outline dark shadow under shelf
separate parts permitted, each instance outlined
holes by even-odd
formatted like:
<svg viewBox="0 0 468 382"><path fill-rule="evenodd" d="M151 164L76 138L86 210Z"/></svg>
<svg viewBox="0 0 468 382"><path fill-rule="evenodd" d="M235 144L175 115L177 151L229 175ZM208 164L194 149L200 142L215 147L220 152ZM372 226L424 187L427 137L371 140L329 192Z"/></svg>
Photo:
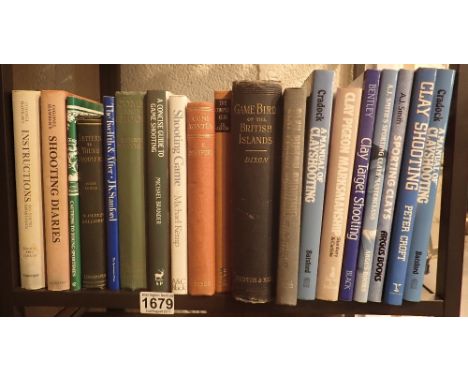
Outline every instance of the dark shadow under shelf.
<svg viewBox="0 0 468 382"><path fill-rule="evenodd" d="M272 303L264 304L248 304L236 301L228 294L220 294L210 297L175 296L175 307L176 315L211 316L324 316L364 314L369 315L403 315L426 316L444 316L444 301L438 299L416 303L404 302L402 306L394 306L377 303L338 302L320 301L298 301L298 306L283 306ZM12 292L13 305L20 307L29 306L47 306L122 309L139 309L139 291L121 291L115 292L107 290L90 290L54 292L45 290L31 291L18 288Z"/></svg>

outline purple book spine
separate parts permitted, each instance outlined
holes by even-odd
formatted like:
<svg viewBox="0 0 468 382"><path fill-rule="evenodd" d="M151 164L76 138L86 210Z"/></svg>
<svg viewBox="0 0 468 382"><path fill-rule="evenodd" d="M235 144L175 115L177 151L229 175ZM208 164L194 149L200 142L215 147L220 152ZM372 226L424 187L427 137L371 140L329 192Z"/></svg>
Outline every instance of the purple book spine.
<svg viewBox="0 0 468 382"><path fill-rule="evenodd" d="M360 242L361 230L364 212L364 205L366 193L369 163L370 157L375 120L380 78L380 70L367 70L364 75L364 88L361 105L360 118L354 166L346 231L346 235L340 285L339 299L343 301L352 301L356 275L356 268Z"/></svg>

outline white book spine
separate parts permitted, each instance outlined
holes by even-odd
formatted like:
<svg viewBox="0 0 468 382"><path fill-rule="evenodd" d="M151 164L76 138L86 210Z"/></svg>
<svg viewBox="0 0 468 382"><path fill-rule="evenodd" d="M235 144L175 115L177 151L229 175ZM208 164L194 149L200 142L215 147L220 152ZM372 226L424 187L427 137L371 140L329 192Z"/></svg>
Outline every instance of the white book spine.
<svg viewBox="0 0 468 382"><path fill-rule="evenodd" d="M362 92L362 88L337 88L336 98L331 139L327 180L319 258L316 299L334 301L338 300L339 288L346 231L346 225L351 187L359 117Z"/></svg>
<svg viewBox="0 0 468 382"><path fill-rule="evenodd" d="M171 255L172 289L173 293L181 295L187 294L188 263L187 250L187 193L186 140L186 107L189 100L184 96L172 95L169 99L169 133L170 155L170 187L171 241Z"/></svg>
<svg viewBox="0 0 468 382"><path fill-rule="evenodd" d="M45 287L45 265L42 191L40 112L40 91L13 91L12 101L13 105L13 114L16 180L18 225L19 251L21 286L26 289L40 289Z"/></svg>

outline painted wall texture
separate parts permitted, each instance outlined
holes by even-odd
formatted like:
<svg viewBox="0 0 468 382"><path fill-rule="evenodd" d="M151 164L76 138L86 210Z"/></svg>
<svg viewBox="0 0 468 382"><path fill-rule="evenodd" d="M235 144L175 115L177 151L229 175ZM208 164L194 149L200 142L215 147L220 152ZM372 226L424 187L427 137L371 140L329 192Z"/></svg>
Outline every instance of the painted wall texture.
<svg viewBox="0 0 468 382"><path fill-rule="evenodd" d="M194 101L211 101L215 90L230 89L234 80L277 80L282 82L283 88L302 86L304 82L310 86L309 76L314 69L325 69L334 70L336 74L335 87L348 85L353 79L353 64L330 64L326 65L308 64L264 64L226 65L204 64L200 65L184 64L177 64L165 65L157 64L155 65L122 65L121 72L121 90L167 89L177 94L184 94ZM19 89L64 89L89 98L100 99L99 78L99 65L62 64L58 65L50 64L34 64L30 65L13 65L14 88ZM392 65L369 64L367 65L358 65L358 70L362 70L366 67L377 67L381 69L385 67L399 68L403 65ZM443 67L445 64L426 64L422 66L430 66ZM404 65L406 67L413 68L420 65Z"/></svg>
<svg viewBox="0 0 468 382"><path fill-rule="evenodd" d="M36 90L53 89L60 89L69 91L85 97L97 100L100 98L99 79L99 65L65 64L19 64L13 66L13 85L15 89L32 89Z"/></svg>
<svg viewBox="0 0 468 382"><path fill-rule="evenodd" d="M209 64L198 65L186 64L172 64L168 65L122 65L122 90L166 89L176 94L185 94L193 101L213 101L213 90L223 90L230 89L234 80L278 80L282 82L284 88L302 86L314 69L327 69L336 71L336 77L335 86L344 86L351 82L353 65L341 64L318 65L308 64L247 64L243 65Z"/></svg>

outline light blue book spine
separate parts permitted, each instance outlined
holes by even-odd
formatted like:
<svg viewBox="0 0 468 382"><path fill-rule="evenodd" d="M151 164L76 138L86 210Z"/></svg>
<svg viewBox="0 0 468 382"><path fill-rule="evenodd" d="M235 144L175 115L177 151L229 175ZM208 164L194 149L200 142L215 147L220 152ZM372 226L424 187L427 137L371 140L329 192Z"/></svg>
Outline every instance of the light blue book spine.
<svg viewBox="0 0 468 382"><path fill-rule="evenodd" d="M427 132L426 143L422 163L421 174L414 227L408 262L408 267L403 298L408 301L420 302L423 284L432 224L438 185L440 169L443 154L455 75L455 70L437 70L437 74L430 122Z"/></svg>
<svg viewBox="0 0 468 382"><path fill-rule="evenodd" d="M354 300L360 302L367 302L375 240L381 199L385 173L389 138L398 76L398 71L394 70L382 70L377 111L372 148L367 191L364 209L364 216L358 261L356 272L356 280L354 292Z"/></svg>
<svg viewBox="0 0 468 382"><path fill-rule="evenodd" d="M298 290L298 298L304 300L314 300L316 296L316 282L324 202L326 175L327 169L332 108L333 102L333 89L334 71L316 70L313 75L313 86L308 107L308 130L307 147L305 153L304 178L302 210L300 254L299 261Z"/></svg>
<svg viewBox="0 0 468 382"><path fill-rule="evenodd" d="M413 89L404 149L396 206L393 220L392 235L390 242L390 250L388 256L388 267L384 287L384 302L393 305L402 305L407 268L410 246L412 238L417 202L423 155L434 95L436 75L436 69L423 68L416 71Z"/></svg>
<svg viewBox="0 0 468 382"><path fill-rule="evenodd" d="M368 301L377 302L381 302L387 261L387 256L389 248L392 224L402 157L404 147L405 135L413 81L414 71L401 69L399 72L394 106L392 120L392 125L390 135L387 161L384 184L381 201L374 249L370 283L368 297Z"/></svg>

